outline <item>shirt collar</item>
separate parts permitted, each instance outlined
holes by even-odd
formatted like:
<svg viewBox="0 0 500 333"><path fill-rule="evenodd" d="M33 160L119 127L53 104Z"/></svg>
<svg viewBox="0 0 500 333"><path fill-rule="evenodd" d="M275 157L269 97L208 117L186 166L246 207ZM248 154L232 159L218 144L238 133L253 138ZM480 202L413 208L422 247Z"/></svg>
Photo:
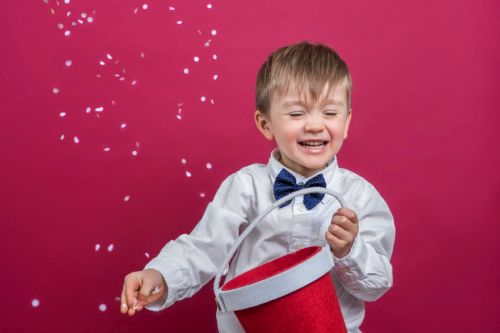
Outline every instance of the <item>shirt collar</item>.
<svg viewBox="0 0 500 333"><path fill-rule="evenodd" d="M322 173L328 187L330 187L329 184L332 184L333 177L338 166L336 155L329 161L324 169L309 177L305 177L286 167L279 161L280 153L279 149L275 148L271 153L267 167L272 183L274 184L276 178L280 171L284 168L289 172L295 177L297 182L306 182L310 179L321 173Z"/></svg>

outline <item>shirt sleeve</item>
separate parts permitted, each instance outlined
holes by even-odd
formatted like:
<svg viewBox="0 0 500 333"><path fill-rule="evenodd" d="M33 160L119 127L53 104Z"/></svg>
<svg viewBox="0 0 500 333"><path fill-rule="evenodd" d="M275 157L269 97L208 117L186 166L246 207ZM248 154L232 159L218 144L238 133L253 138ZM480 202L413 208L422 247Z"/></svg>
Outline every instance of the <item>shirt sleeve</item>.
<svg viewBox="0 0 500 333"><path fill-rule="evenodd" d="M213 201L209 203L201 219L190 234L184 234L166 244L157 256L148 263L144 269L155 269L162 274L166 282L168 289L167 297L145 307L154 311L160 311L173 304L178 300L190 297L196 293L199 289L215 276L218 270L230 248L237 239L242 225L247 223L247 215L250 199L249 193L245 190L245 185L238 173L234 173L224 180L215 195Z"/></svg>
<svg viewBox="0 0 500 333"><path fill-rule="evenodd" d="M392 287L393 281L392 266L390 262L395 239L395 229L393 216L384 200L371 184L367 184L367 194L360 206L358 211L359 231L348 254L340 259L334 256L334 273L348 292L358 299L365 301L374 301L381 297L386 291Z"/></svg>

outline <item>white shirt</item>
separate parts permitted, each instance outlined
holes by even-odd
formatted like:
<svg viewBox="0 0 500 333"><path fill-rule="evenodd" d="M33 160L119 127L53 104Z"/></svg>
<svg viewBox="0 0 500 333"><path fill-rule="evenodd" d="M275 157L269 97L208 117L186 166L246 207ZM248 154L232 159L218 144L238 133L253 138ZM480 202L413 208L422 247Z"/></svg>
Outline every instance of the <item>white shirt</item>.
<svg viewBox="0 0 500 333"><path fill-rule="evenodd" d="M166 244L157 257L152 260L144 267L159 270L168 284L168 295L166 299L147 306L149 310L160 311L179 300L190 297L215 276L227 253L245 227L274 202L273 185L278 174L284 168L295 176L298 184L305 182L318 174L306 178L287 168L279 162L279 149L274 149L267 164L253 164L245 167L225 179L207 208L202 218L190 234L184 234ZM335 156L322 171L327 187L341 194L348 207L357 214L359 222L359 232L355 239L349 254L340 259L334 257L334 266L330 274L335 287L343 316L349 333L358 333L365 314L364 301L374 301L382 296L392 285L393 278L390 260L395 240L395 229L393 217L386 203L374 187L363 178L348 170L339 167ZM327 194L320 203L309 211L303 204L303 196L296 197L291 204L273 211L254 229L241 245L239 252L232 262L226 277L226 282L243 272L276 258L307 246L325 245L325 235L334 213L341 207L336 199ZM244 332L233 312L222 313L217 310L217 320L219 332L229 333Z"/></svg>

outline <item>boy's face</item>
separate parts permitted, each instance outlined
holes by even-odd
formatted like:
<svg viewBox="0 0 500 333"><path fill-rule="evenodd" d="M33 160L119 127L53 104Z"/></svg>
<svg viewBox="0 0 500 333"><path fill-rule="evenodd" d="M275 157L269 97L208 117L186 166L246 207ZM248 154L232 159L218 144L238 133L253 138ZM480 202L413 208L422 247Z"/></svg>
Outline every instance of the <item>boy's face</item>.
<svg viewBox="0 0 500 333"><path fill-rule="evenodd" d="M267 139L276 141L281 154L281 162L290 169L306 177L312 176L326 167L326 163L332 159L340 149L344 140L347 136L352 111L347 109L346 92L344 84L338 84L328 97L326 86L318 102L308 105L305 96L300 96L296 93L291 93L280 98L273 98L269 114L265 116L258 109L255 114L255 120L258 128Z"/></svg>

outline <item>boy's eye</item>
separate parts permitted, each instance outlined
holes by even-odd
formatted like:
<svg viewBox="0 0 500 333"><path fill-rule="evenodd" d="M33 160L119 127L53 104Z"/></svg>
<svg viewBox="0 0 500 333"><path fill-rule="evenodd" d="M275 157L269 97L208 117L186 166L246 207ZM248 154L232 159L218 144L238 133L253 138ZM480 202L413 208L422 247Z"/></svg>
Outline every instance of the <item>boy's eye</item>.
<svg viewBox="0 0 500 333"><path fill-rule="evenodd" d="M297 111L289 113L290 116L295 117L303 115L304 113L300 111Z"/></svg>
<svg viewBox="0 0 500 333"><path fill-rule="evenodd" d="M340 113L338 111L328 110L330 111L325 111L325 114L330 115L336 115Z"/></svg>

